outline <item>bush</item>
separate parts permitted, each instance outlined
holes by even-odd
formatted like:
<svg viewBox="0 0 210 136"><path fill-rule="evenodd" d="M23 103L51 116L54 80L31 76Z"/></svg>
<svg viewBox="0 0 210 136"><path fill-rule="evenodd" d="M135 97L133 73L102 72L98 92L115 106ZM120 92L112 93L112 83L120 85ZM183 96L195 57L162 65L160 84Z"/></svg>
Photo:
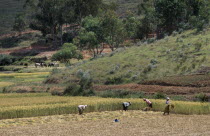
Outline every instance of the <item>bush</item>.
<svg viewBox="0 0 210 136"><path fill-rule="evenodd" d="M158 92L154 94L154 99L165 99L166 98L165 94L161 93L162 92Z"/></svg>
<svg viewBox="0 0 210 136"><path fill-rule="evenodd" d="M195 50L196 52L200 51L200 50L202 46L202 44L200 43L196 43L195 46Z"/></svg>
<svg viewBox="0 0 210 136"><path fill-rule="evenodd" d="M207 102L208 100L208 96L207 95L203 93L198 93L200 94L195 95L195 98L202 102Z"/></svg>
<svg viewBox="0 0 210 136"><path fill-rule="evenodd" d="M65 89L63 94L66 95L75 96L79 96L83 95L83 89L81 89L81 86L74 83L71 84Z"/></svg>
<svg viewBox="0 0 210 136"><path fill-rule="evenodd" d="M83 70L78 70L76 74L78 78L80 78L79 84L73 83L72 83L65 89L64 94L64 95L77 96L94 96L95 94L95 93L92 89L93 84L92 79L88 71L86 72L81 71Z"/></svg>
<svg viewBox="0 0 210 136"><path fill-rule="evenodd" d="M0 54L0 66L3 66L12 64L15 60L12 56L4 54Z"/></svg>
<svg viewBox="0 0 210 136"><path fill-rule="evenodd" d="M79 85L85 90L88 89L92 88L93 84L92 79L88 71L87 71L83 73L80 79Z"/></svg>
<svg viewBox="0 0 210 136"><path fill-rule="evenodd" d="M89 90L85 90L83 93L83 96L95 96L96 94L94 90L90 89Z"/></svg>
<svg viewBox="0 0 210 136"><path fill-rule="evenodd" d="M120 84L124 82L123 78L121 76L119 77L108 77L104 84L106 85L115 84Z"/></svg>
<svg viewBox="0 0 210 136"><path fill-rule="evenodd" d="M56 96L54 95L61 96L63 95L63 93L55 90L51 92L51 95Z"/></svg>

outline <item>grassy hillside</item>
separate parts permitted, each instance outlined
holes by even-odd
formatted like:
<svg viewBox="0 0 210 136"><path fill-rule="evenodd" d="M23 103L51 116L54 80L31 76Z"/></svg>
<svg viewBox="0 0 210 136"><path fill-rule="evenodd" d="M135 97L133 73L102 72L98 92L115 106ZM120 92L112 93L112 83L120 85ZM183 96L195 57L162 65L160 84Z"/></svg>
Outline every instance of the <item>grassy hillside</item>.
<svg viewBox="0 0 210 136"><path fill-rule="evenodd" d="M17 14L23 11L23 7L22 9L24 2L24 0L1 0L0 3L0 19L1 17L0 22L0 35L8 33L10 33L14 22L14 19L16 15Z"/></svg>
<svg viewBox="0 0 210 136"><path fill-rule="evenodd" d="M210 30L204 32L198 33L192 30L180 34L174 33L173 36L167 37L161 40L148 44L145 43L153 41L150 39L143 43L139 43L132 47L128 48L124 48L118 49L110 54L106 55L106 57L102 57L91 61L84 62L80 66L68 68L64 71L55 73L51 77L57 78L62 81L67 81L75 79L76 73L83 72L89 72L92 77L96 83L107 84L115 84L133 82L142 82L148 80L160 79L167 76L186 75L196 73L199 69L204 68L210 66Z"/></svg>

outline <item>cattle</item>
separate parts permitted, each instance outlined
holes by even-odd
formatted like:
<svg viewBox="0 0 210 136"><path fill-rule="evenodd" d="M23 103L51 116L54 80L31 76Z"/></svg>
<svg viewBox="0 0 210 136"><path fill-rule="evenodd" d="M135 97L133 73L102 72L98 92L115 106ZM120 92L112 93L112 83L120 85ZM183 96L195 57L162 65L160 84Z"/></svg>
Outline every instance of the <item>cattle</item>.
<svg viewBox="0 0 210 136"><path fill-rule="evenodd" d="M48 67L59 67L59 64L54 62L50 62L48 65Z"/></svg>
<svg viewBox="0 0 210 136"><path fill-rule="evenodd" d="M41 67L41 63L35 63L35 67L37 68L38 66Z"/></svg>
<svg viewBox="0 0 210 136"><path fill-rule="evenodd" d="M47 64L45 63L41 63L41 67L47 67Z"/></svg>

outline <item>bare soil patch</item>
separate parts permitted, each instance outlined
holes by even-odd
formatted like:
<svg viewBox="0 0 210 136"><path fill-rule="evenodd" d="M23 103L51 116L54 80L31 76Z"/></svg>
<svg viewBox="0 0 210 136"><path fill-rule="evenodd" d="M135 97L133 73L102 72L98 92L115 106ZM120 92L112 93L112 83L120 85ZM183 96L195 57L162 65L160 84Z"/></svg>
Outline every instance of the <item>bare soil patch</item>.
<svg viewBox="0 0 210 136"><path fill-rule="evenodd" d="M199 93L203 92L204 93L210 93L210 87L188 87L174 86L170 86L152 85L144 85L136 84L130 83L132 84L115 85L96 85L94 86L94 90L98 91L113 90L123 90L140 91L145 92L147 94L153 94L157 92L161 92L166 94L179 95L187 95Z"/></svg>
<svg viewBox="0 0 210 136"><path fill-rule="evenodd" d="M1 127L0 130L1 136L29 136L27 135L34 136L40 135L45 136L49 135L54 136L62 135L63 136L119 136L126 136L130 135L134 136L147 135L152 136L175 135L185 136L192 135L199 135L206 136L210 135L210 131L209 129L210 121L209 123L210 116L206 115L180 115L172 114L168 116L163 116L161 112L153 112L131 111L126 112L118 111L112 111L110 112L102 112L88 113L81 116L73 114L67 115L62 115L41 117L20 119L10 120L1 120L0 123ZM114 122L115 118L119 119L119 122ZM9 124L17 124L15 125L7 125ZM4 125L1 124L8 124Z"/></svg>

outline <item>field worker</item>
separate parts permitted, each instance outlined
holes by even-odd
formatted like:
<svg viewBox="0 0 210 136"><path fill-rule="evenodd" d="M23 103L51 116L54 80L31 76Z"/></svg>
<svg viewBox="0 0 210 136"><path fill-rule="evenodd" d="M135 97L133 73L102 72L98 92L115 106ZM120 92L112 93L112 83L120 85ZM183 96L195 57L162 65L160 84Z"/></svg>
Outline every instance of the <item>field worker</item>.
<svg viewBox="0 0 210 136"><path fill-rule="evenodd" d="M86 107L88 106L86 105L78 105L79 116L80 115L81 115Z"/></svg>
<svg viewBox="0 0 210 136"><path fill-rule="evenodd" d="M170 98L168 97L166 97L166 104L170 104Z"/></svg>
<svg viewBox="0 0 210 136"><path fill-rule="evenodd" d="M170 104L170 98L168 96L166 99L166 104L163 115L165 115L167 113L169 115L171 109L174 109L174 105L172 104Z"/></svg>
<svg viewBox="0 0 210 136"><path fill-rule="evenodd" d="M152 102L145 98L143 98L143 99L150 108L152 108Z"/></svg>
<svg viewBox="0 0 210 136"><path fill-rule="evenodd" d="M124 102L122 103L123 107L123 110L126 111L128 110L128 108L131 104L131 102Z"/></svg>

